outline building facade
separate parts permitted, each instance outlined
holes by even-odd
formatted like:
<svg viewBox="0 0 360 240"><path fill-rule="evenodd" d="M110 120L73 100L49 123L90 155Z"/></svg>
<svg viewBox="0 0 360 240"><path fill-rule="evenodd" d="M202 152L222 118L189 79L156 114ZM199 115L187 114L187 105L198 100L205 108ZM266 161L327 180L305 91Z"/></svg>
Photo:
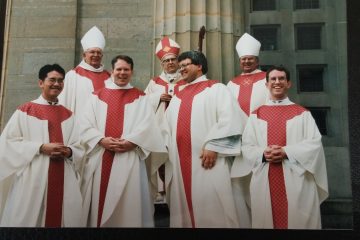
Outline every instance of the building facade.
<svg viewBox="0 0 360 240"><path fill-rule="evenodd" d="M126 54L132 57L135 63L133 84L141 89L145 88L150 78L160 72L160 64L154 54L155 47L162 36L168 35L179 43L182 51L198 49L199 29L205 25L206 33L203 42L203 50L209 61L209 78L218 79L224 83L240 73L238 57L235 50L236 41L244 32L248 32L261 41L260 64L263 69L274 64L281 64L290 69L293 83L290 95L293 101L309 108L315 117L323 138L326 154L330 196L322 206L323 228L352 228L352 196L350 172L350 165L347 87L347 34L346 1L330 0L166 0L31 0L6 0L0 4L0 22L2 29L1 36L3 40L0 97L0 129L2 129L17 106L38 96L37 74L40 67L48 63L59 63L68 71L80 62L82 50L80 40L84 33L95 24L104 33L106 40L104 55L105 68L111 69L110 59L118 54Z"/></svg>

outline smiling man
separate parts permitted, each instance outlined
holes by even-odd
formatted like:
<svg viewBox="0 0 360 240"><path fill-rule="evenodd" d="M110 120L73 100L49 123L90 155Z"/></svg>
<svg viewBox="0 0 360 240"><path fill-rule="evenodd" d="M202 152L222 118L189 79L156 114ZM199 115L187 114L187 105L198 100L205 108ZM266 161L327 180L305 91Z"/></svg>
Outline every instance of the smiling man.
<svg viewBox="0 0 360 240"><path fill-rule="evenodd" d="M259 54L261 43L253 37L247 33L244 33L238 41L236 45L236 50L239 57L241 74L228 82L227 86L238 101L240 108L241 108L242 118L245 124L248 117L253 110L265 103L268 98L268 92L265 86L265 72L258 69L259 65Z"/></svg>
<svg viewBox="0 0 360 240"><path fill-rule="evenodd" d="M184 89L180 91L173 97L165 114L167 125L169 160L166 164L166 175L165 179L169 190L168 194L170 210L170 227L199 228L239 228L231 187L229 166L225 156L240 154L240 135L242 131L239 109L236 102L225 85L214 80L207 79L206 74L208 69L206 57L199 51L189 51L181 54L178 59L181 73L183 80L187 82Z"/></svg>
<svg viewBox="0 0 360 240"><path fill-rule="evenodd" d="M83 59L78 66L66 73L63 92L59 96L59 101L77 115L81 114L87 101L93 92L105 86L105 81L109 79L110 73L104 69L102 62L105 43L105 39L103 34L95 25L85 34L81 40L81 42L83 49Z"/></svg>
<svg viewBox="0 0 360 240"><path fill-rule="evenodd" d="M324 151L321 140L321 135L311 114L308 110L290 101L287 94L291 84L289 71L281 66L273 66L266 73L266 85L270 95L270 100L251 114L244 131L242 139L243 143L242 150L243 158L236 167L233 165L232 171L243 176L251 176L250 192L251 200L252 228L297 229L321 229L320 205L328 196L328 185Z"/></svg>
<svg viewBox="0 0 360 240"><path fill-rule="evenodd" d="M38 83L43 93L38 99L21 105L12 116L1 135L0 140L0 184L1 194L0 209L3 209L0 219L0 226L5 227L81 227L81 218L82 201L77 171L84 152L80 145L78 133L72 112L58 103L58 96L62 90L65 71L60 65L44 65L40 70Z"/></svg>
<svg viewBox="0 0 360 240"><path fill-rule="evenodd" d="M259 52L261 47L261 43L253 37L247 33L244 33L238 41L236 45L236 50L239 57L241 74L228 82L227 86L233 96L237 99L239 108L240 108L241 125L245 126L250 113L265 103L268 98L269 94L266 88L265 72L258 69L259 65ZM249 178L239 178L239 176L233 173L232 176L232 184L241 228L247 228L251 227L251 218L249 198ZM240 155L235 158L234 162L236 165L239 160L240 162L241 155Z"/></svg>
<svg viewBox="0 0 360 240"><path fill-rule="evenodd" d="M154 227L154 207L150 196L149 179L144 160L148 157L150 152L167 152L157 123L155 119L155 115L143 91L133 87L131 84L134 62L129 56L119 55L112 60L112 75L110 81L106 81L105 88L95 91L89 99L83 115L80 120L81 138L86 149L86 153L88 157L84 166L84 172L82 186L82 191L84 199L84 217L87 221L87 226L92 227Z"/></svg>

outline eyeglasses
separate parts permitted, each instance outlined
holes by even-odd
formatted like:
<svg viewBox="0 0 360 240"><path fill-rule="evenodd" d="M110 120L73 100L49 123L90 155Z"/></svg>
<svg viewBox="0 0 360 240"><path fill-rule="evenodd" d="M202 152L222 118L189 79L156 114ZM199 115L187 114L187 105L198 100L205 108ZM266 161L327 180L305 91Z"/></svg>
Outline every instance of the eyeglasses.
<svg viewBox="0 0 360 240"><path fill-rule="evenodd" d="M287 78L285 77L272 77L274 78L270 78L269 81L273 83L275 83L278 79L279 82L283 82L287 81Z"/></svg>
<svg viewBox="0 0 360 240"><path fill-rule="evenodd" d="M188 66L194 64L192 63L185 63L187 64L183 64L179 65L180 69L183 69Z"/></svg>
<svg viewBox="0 0 360 240"><path fill-rule="evenodd" d="M177 58L169 58L164 60L163 59L163 63L165 63L176 62L177 60Z"/></svg>
<svg viewBox="0 0 360 240"><path fill-rule="evenodd" d="M55 84L57 82L59 84L63 84L64 83L64 79L62 78L46 78L51 84Z"/></svg>

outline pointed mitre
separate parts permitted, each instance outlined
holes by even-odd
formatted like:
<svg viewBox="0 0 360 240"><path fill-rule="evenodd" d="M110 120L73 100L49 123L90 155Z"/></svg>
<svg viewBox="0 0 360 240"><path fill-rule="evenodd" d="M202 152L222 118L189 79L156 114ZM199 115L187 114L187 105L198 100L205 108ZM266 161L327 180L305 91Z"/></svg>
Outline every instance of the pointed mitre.
<svg viewBox="0 0 360 240"><path fill-rule="evenodd" d="M159 59L162 60L166 55L171 54L178 56L180 50L180 46L173 40L167 37L165 37L161 39L156 48L155 51L156 54Z"/></svg>
<svg viewBox="0 0 360 240"><path fill-rule="evenodd" d="M85 34L81 40L81 43L84 51L85 51L90 48L95 48L93 47L99 48L102 50L104 50L105 44L105 39L103 33L95 26L94 26Z"/></svg>
<svg viewBox="0 0 360 240"><path fill-rule="evenodd" d="M240 58L243 56L249 55L254 56L259 56L260 46L261 48L261 43L256 39L249 34L248 33L244 33L238 41L236 45L236 50L238 54L239 58Z"/></svg>

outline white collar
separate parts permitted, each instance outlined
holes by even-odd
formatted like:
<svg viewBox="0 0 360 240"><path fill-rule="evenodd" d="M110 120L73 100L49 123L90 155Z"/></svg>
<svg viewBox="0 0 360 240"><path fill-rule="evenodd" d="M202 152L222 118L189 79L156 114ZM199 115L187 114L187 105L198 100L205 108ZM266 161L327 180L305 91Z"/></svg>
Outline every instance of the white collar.
<svg viewBox="0 0 360 240"><path fill-rule="evenodd" d="M49 101L45 99L41 94L36 100L32 101L32 102L44 105L59 105L59 102L58 101L56 102Z"/></svg>
<svg viewBox="0 0 360 240"><path fill-rule="evenodd" d="M117 83L116 85L112 76L111 77L111 81L105 81L105 87L111 89L130 89L134 87L129 83L125 86L122 87L117 85Z"/></svg>
<svg viewBox="0 0 360 240"><path fill-rule="evenodd" d="M161 75L160 73L160 78L168 82L169 83L174 83L179 79L181 75L180 75L179 71L177 71L174 73L167 73L164 71L162 71Z"/></svg>
<svg viewBox="0 0 360 240"><path fill-rule="evenodd" d="M104 71L104 67L101 63L101 65L99 68L95 68L90 65L83 60L82 60L79 65L80 66L85 69L93 72L102 72Z"/></svg>
<svg viewBox="0 0 360 240"><path fill-rule="evenodd" d="M288 97L285 98L281 100L270 100L272 99L267 100L266 105L274 106L277 105L275 106L282 105L289 105L294 103L290 101Z"/></svg>
<svg viewBox="0 0 360 240"><path fill-rule="evenodd" d="M259 69L255 69L255 70L249 73L241 73L241 75L246 75L255 74L261 72L263 72Z"/></svg>
<svg viewBox="0 0 360 240"><path fill-rule="evenodd" d="M197 83L208 80L206 76L207 75L203 75L199 77L193 81L188 84L189 85Z"/></svg>

